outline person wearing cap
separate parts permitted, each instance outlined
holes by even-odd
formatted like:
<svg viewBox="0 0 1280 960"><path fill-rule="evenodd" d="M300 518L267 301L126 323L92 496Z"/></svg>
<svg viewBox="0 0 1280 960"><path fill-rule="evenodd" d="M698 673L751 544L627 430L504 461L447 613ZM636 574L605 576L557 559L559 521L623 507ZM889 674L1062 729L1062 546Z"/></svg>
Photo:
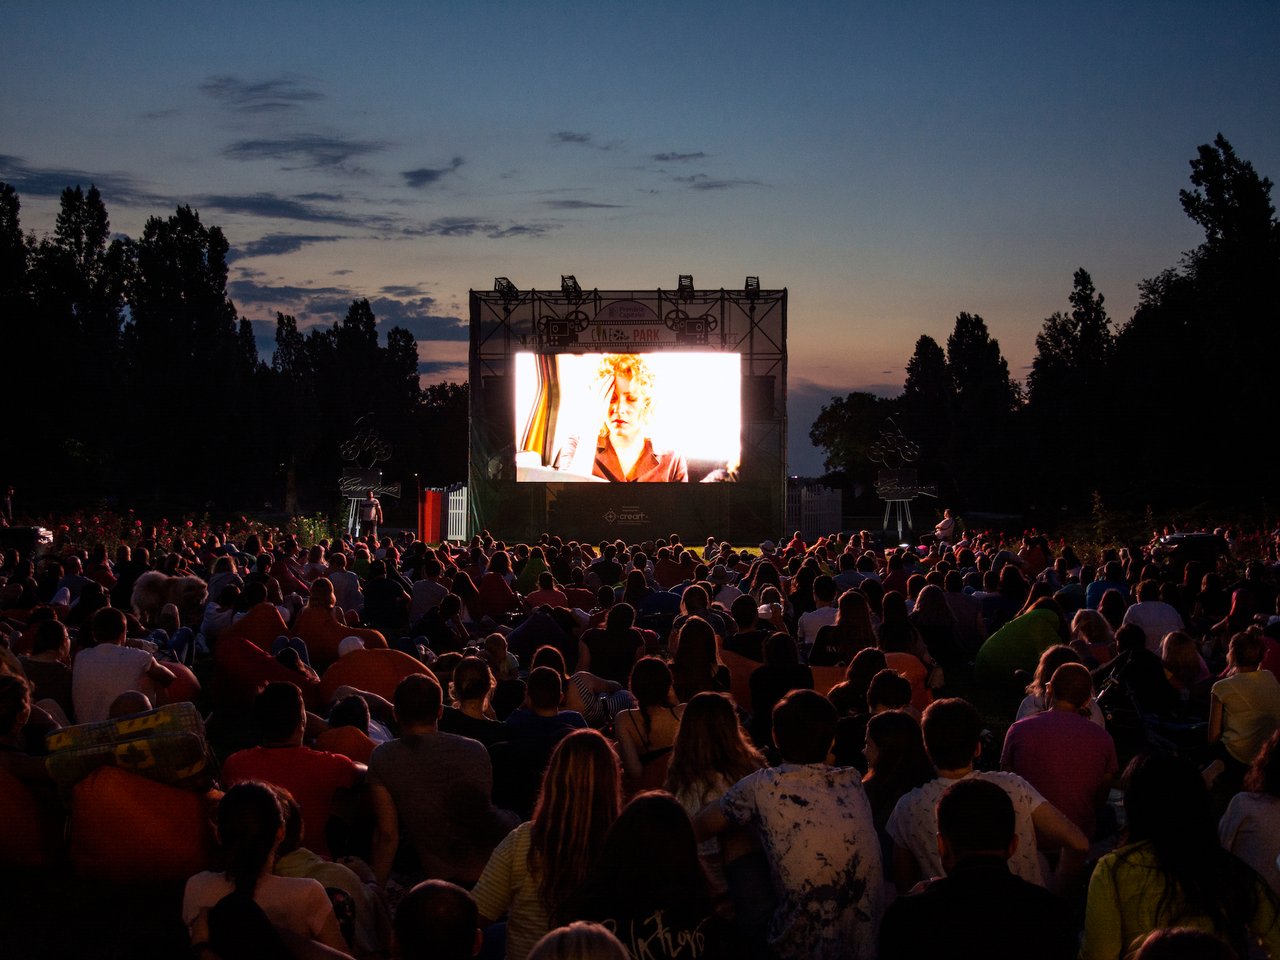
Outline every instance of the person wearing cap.
<svg viewBox="0 0 1280 960"><path fill-rule="evenodd" d="M766 560L781 572L783 568L783 564L780 558L777 554L777 548L775 542L771 540L766 540L758 545L762 558Z"/></svg>
<svg viewBox="0 0 1280 960"><path fill-rule="evenodd" d="M723 563L718 563L713 566L708 575L707 580L717 589L711 601L720 604L726 609L730 609L734 600L743 595L741 590L734 585L736 576L730 572Z"/></svg>

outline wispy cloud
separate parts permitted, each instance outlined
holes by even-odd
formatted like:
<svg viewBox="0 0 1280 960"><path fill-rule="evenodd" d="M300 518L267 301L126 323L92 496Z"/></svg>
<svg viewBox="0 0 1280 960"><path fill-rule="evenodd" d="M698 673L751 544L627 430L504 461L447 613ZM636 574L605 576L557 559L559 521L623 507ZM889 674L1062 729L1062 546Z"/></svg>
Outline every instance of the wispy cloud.
<svg viewBox="0 0 1280 960"><path fill-rule="evenodd" d="M561 130L551 134L551 139L553 143L567 144L590 145L592 142L592 135L588 133Z"/></svg>
<svg viewBox="0 0 1280 960"><path fill-rule="evenodd" d="M97 186L108 206L119 203L126 206L168 204L171 200L144 189L133 176L121 173L90 172L73 168L35 167L15 155L0 154L0 179L11 184L22 195L49 197L60 196L65 188L79 185L87 189L91 184Z"/></svg>
<svg viewBox="0 0 1280 960"><path fill-rule="evenodd" d="M680 163L696 161L707 159L709 155L701 151L688 153L670 152L653 154L651 158L653 161L661 163Z"/></svg>
<svg viewBox="0 0 1280 960"><path fill-rule="evenodd" d="M177 115L181 112L176 108L171 108L146 112L141 115L142 119L149 121L155 121L169 118Z"/></svg>
<svg viewBox="0 0 1280 960"><path fill-rule="evenodd" d="M283 74L276 77L252 81L228 75L214 75L199 85L200 90L223 106L243 113L270 113L299 110L301 104L323 99L324 95L309 85L305 79L295 74Z"/></svg>
<svg viewBox="0 0 1280 960"><path fill-rule="evenodd" d="M553 200L541 201L541 205L552 209L565 210L604 209L621 208L626 205L607 203L602 203L571 199Z"/></svg>
<svg viewBox="0 0 1280 960"><path fill-rule="evenodd" d="M360 140L337 135L309 134L298 134L284 137L239 140L225 147L222 154L232 159L244 161L274 160L282 163L285 170L306 169L352 169L348 165L352 159L381 151L388 145L384 142Z"/></svg>
<svg viewBox="0 0 1280 960"><path fill-rule="evenodd" d="M493 239L503 239L522 236L539 237L559 228L559 224L542 222L530 223L502 223L484 218L455 216L439 218L424 226L406 228L404 233L452 237L466 237L481 235Z"/></svg>
<svg viewBox="0 0 1280 960"><path fill-rule="evenodd" d="M229 261L265 256L282 255L295 252L306 246L346 239L342 236L287 233L269 233L258 239L239 244L231 249L228 256Z"/></svg>
<svg viewBox="0 0 1280 960"><path fill-rule="evenodd" d="M464 164L463 157L455 156L446 166L438 168L431 168L425 167L402 172L402 176L410 187L417 189L433 185L446 175L455 171Z"/></svg>
<svg viewBox="0 0 1280 960"><path fill-rule="evenodd" d="M691 189L702 191L724 190L750 186L766 186L762 181L751 179L722 179L712 178L705 174L694 174L689 176L678 176L671 178L676 182L684 184Z"/></svg>
<svg viewBox="0 0 1280 960"><path fill-rule="evenodd" d="M335 210L324 208L297 198L268 193L258 193L245 195L207 195L196 199L196 205L223 211L267 218L317 223L330 223L349 226L365 225L368 220Z"/></svg>

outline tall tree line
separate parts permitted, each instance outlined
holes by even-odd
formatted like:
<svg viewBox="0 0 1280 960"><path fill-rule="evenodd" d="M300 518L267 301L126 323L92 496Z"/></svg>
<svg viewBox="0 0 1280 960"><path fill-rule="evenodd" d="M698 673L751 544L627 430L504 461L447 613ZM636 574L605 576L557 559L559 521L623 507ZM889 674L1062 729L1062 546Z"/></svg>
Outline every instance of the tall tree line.
<svg viewBox="0 0 1280 960"><path fill-rule="evenodd" d="M1127 322L1116 324L1086 268L1075 270L1064 310L1045 318L1035 340L1036 352L1025 387L1012 378L999 346L981 317L962 311L945 346L921 335L907 364L903 394L893 399L858 393L832 399L814 423L809 436L824 452L832 478L869 500L876 467L866 455L884 418L891 417L920 447L920 479L940 481L943 497L961 509L1088 508L1095 490L1118 507L1187 506L1204 503L1258 510L1280 479L1280 458L1271 453L1270 417L1280 344L1280 227L1271 198L1272 180L1261 176L1220 134L1191 160L1191 187L1178 194L1184 213L1204 230L1204 240L1175 266L1140 284L1139 304Z"/></svg>
<svg viewBox="0 0 1280 960"><path fill-rule="evenodd" d="M331 510L337 502L338 450L360 417L370 415L395 452L383 470L412 489L415 472L423 485L445 484L466 476L466 388L453 385L419 386L417 343L402 327L381 333L368 300L355 300L340 322L304 330L287 314L276 317L276 346L270 364L260 359L250 321L240 315L227 293L229 243L219 227L205 225L189 206L147 221L140 238L113 237L105 204L96 187L64 189L52 235L22 232L19 195L10 184L0 183L0 339L9 422L7 450L0 462L0 482L13 482L30 510L55 509L101 499L154 508L240 510L271 506L294 511Z"/></svg>

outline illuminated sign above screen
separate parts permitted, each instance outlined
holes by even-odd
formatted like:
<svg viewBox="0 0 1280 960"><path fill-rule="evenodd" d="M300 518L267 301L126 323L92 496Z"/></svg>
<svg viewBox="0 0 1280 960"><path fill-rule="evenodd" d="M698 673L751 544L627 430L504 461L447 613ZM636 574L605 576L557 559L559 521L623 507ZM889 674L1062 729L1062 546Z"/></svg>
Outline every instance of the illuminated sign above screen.
<svg viewBox="0 0 1280 960"><path fill-rule="evenodd" d="M547 482L719 482L736 480L741 450L741 359L737 353L665 351L646 353L515 354L515 411L517 480Z"/></svg>

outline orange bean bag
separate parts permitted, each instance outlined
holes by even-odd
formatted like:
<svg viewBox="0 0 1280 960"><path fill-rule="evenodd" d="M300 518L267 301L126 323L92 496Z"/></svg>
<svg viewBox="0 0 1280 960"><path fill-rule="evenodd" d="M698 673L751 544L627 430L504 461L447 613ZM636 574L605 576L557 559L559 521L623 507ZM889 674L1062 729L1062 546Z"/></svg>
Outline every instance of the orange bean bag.
<svg viewBox="0 0 1280 960"><path fill-rule="evenodd" d="M389 700L393 700L396 686L407 676L415 674L434 675L430 669L413 657L399 650L383 649L356 649L341 657L326 670L321 679L320 694L322 702L327 704L332 700L334 692L339 686L346 685L377 694Z"/></svg>
<svg viewBox="0 0 1280 960"><path fill-rule="evenodd" d="M165 661L163 665L175 674L175 680L165 689L165 696L168 702L172 703L187 702L195 702L201 692L201 684L192 670L183 664L170 661Z"/></svg>
<svg viewBox="0 0 1280 960"><path fill-rule="evenodd" d="M97 769L73 789L71 804L70 852L74 870L81 878L116 884L145 883L179 883L210 866L216 849L212 818L219 792L197 792L169 786L111 767Z"/></svg>
<svg viewBox="0 0 1280 960"><path fill-rule="evenodd" d="M6 770L0 767L0 866L31 868L47 866L55 860L61 843L63 824L61 812L53 803L42 803L28 786Z"/></svg>
<svg viewBox="0 0 1280 960"><path fill-rule="evenodd" d="M275 605L266 600L252 608L241 618L235 622L220 636L219 641L231 637L240 637L246 639L264 651L269 651L277 638L282 635L289 635L288 627Z"/></svg>
<svg viewBox="0 0 1280 960"><path fill-rule="evenodd" d="M843 666L815 666L810 668L814 679L814 690L824 695L828 694L832 687L842 682L846 679L847 668Z"/></svg>
<svg viewBox="0 0 1280 960"><path fill-rule="evenodd" d="M220 708L240 709L249 707L260 689L267 683L277 681L289 681L299 686L308 709L316 709L319 705L319 680L306 677L282 665L273 657L243 637L222 637L215 646L214 653L215 670L213 691L215 704Z"/></svg>
<svg viewBox="0 0 1280 960"><path fill-rule="evenodd" d="M349 636L361 637L367 649L388 648L385 637L377 630L344 626L335 620L330 609L308 606L302 609L296 617L293 635L300 637L307 646L312 665L320 672L338 659L338 649L342 640Z"/></svg>

